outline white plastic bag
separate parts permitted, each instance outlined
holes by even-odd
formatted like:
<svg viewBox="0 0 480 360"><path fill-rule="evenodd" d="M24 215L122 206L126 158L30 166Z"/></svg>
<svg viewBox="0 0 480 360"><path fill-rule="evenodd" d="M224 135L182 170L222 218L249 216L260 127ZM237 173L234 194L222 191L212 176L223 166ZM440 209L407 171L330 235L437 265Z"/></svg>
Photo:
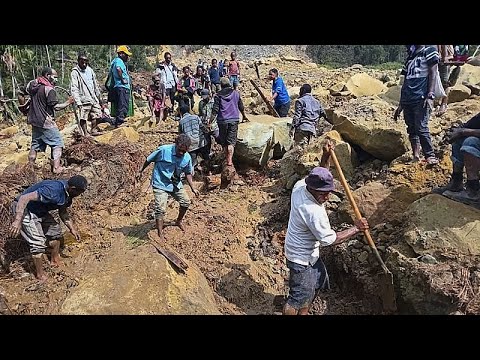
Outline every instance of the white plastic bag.
<svg viewBox="0 0 480 360"><path fill-rule="evenodd" d="M434 92L435 98L442 98L446 96L446 94L441 81L440 76L438 69L437 70L435 78L435 85Z"/></svg>

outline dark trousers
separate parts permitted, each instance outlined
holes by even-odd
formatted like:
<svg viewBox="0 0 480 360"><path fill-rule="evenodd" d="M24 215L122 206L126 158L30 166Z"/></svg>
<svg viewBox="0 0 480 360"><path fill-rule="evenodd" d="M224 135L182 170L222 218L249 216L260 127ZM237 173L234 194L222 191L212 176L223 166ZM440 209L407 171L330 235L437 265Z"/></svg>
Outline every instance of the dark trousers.
<svg viewBox="0 0 480 360"><path fill-rule="evenodd" d="M280 117L287 117L290 108L291 102L289 102L284 104L278 105L274 105L274 109L275 109Z"/></svg>
<svg viewBox="0 0 480 360"><path fill-rule="evenodd" d="M169 111L172 112L173 112L174 106L175 97L176 89L174 88L168 88L170 89L166 89L166 94L170 99L171 105L172 105Z"/></svg>
<svg viewBox="0 0 480 360"><path fill-rule="evenodd" d="M425 107L423 100L414 104L402 105L404 114L404 119L407 126L407 131L411 143L416 144L420 143L424 156L427 158L435 155L433 149L431 138L428 126L428 123L431 111L427 104Z"/></svg>
<svg viewBox="0 0 480 360"><path fill-rule="evenodd" d="M130 90L123 87L118 87L113 90L115 90L115 94L116 110L117 115L115 119L115 125L119 125L123 123L128 113L129 104Z"/></svg>
<svg viewBox="0 0 480 360"><path fill-rule="evenodd" d="M192 159L192 165L195 167L198 163L197 156L200 154L202 156L203 160L207 161L210 160L210 147L207 143L207 145L193 151L190 151L189 153Z"/></svg>

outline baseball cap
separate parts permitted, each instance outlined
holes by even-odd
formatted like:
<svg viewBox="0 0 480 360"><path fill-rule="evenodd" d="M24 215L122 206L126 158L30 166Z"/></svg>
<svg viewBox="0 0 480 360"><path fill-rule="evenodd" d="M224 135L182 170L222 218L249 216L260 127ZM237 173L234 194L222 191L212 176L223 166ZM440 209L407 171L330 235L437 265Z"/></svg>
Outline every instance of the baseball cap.
<svg viewBox="0 0 480 360"><path fill-rule="evenodd" d="M321 167L314 167L311 171L305 180L307 186L312 189L318 191L329 192L335 189L333 178L333 176L329 170L325 168Z"/></svg>
<svg viewBox="0 0 480 360"><path fill-rule="evenodd" d="M210 93L209 89L202 89L200 95L201 93L201 97L205 99L206 98L210 95Z"/></svg>
<svg viewBox="0 0 480 360"><path fill-rule="evenodd" d="M117 49L117 53L122 52L123 52L129 56L132 56L132 54L128 47L125 45L120 45Z"/></svg>

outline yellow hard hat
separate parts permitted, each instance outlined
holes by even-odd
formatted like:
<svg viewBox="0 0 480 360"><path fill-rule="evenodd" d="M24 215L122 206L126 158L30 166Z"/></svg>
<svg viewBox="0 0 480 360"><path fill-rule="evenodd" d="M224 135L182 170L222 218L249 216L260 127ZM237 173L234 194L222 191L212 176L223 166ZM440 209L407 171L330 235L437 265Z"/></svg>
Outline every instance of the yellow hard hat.
<svg viewBox="0 0 480 360"><path fill-rule="evenodd" d="M132 56L132 54L128 47L125 45L120 45L117 49L117 53L122 52L123 52L129 56Z"/></svg>

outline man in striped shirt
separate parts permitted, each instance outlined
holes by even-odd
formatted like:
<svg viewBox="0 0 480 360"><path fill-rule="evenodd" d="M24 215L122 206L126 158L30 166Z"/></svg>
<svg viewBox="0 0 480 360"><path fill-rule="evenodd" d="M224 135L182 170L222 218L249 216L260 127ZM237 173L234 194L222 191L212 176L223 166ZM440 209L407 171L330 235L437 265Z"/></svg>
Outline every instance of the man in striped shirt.
<svg viewBox="0 0 480 360"><path fill-rule="evenodd" d="M407 126L407 131L412 147L414 161L420 161L420 147L424 155L427 163L431 165L438 164L438 160L434 154L428 123L433 106L435 83L438 70L439 54L435 46L419 45L411 45L409 49L409 55L402 71L405 78L401 91L400 105L393 116L396 120L403 109L404 115L404 119Z"/></svg>

